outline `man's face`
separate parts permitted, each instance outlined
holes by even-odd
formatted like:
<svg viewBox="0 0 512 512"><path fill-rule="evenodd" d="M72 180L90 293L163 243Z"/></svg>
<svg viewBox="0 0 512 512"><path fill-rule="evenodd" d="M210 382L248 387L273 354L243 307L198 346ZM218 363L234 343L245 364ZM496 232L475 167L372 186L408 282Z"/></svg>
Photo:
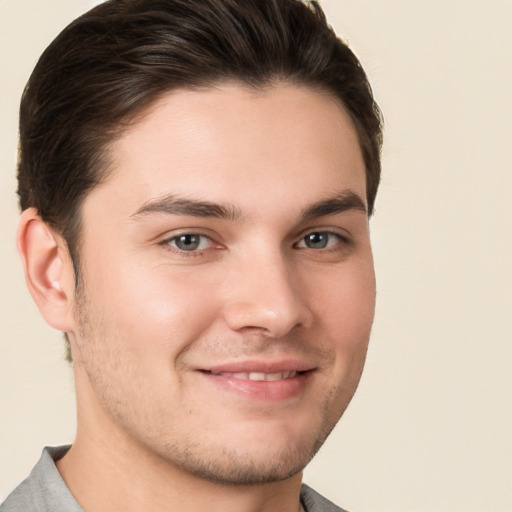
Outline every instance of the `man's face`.
<svg viewBox="0 0 512 512"><path fill-rule="evenodd" d="M76 325L71 337L78 393L79 418L95 436L110 436L109 443L134 446L177 470L228 483L253 483L285 478L300 472L329 434L350 401L362 372L374 311L375 284L365 204L365 171L356 133L346 112L332 97L305 87L282 85L256 92L232 84L202 91L175 91L162 99L111 147L112 175L88 195L82 208L81 285L76 307Z"/></svg>

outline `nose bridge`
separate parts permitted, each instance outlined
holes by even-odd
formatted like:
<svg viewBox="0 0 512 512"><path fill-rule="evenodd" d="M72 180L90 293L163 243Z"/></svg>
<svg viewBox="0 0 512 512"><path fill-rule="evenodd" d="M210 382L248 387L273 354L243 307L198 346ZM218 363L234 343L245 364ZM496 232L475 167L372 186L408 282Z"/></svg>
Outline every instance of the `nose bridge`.
<svg viewBox="0 0 512 512"><path fill-rule="evenodd" d="M269 250L261 250L249 257L240 259L235 271L230 274L230 282L226 283L229 288L229 298L225 306L225 320L231 329L239 331L247 328L258 329L270 336L279 337L285 335L298 325L306 326L310 324L312 315L303 296L298 276L294 275L291 262L279 248Z"/></svg>

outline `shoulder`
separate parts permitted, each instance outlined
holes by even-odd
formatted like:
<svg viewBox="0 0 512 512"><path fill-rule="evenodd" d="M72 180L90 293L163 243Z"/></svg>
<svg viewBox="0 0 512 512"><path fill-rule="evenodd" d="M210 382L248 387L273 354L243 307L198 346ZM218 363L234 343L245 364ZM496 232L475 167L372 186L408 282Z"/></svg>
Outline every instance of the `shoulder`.
<svg viewBox="0 0 512 512"><path fill-rule="evenodd" d="M34 502L32 498L33 493L31 489L31 485L30 478L27 478L12 491L6 499L0 506L0 512L17 512L37 510L37 506Z"/></svg>
<svg viewBox="0 0 512 512"><path fill-rule="evenodd" d="M56 448L45 448L38 462L30 474L7 498L0 506L0 512L77 512L83 512L70 493L60 475L55 465L55 461L62 457L70 447L64 446Z"/></svg>
<svg viewBox="0 0 512 512"><path fill-rule="evenodd" d="M336 505L329 500L318 493L305 484L303 484L301 488L301 502L306 512L348 512Z"/></svg>

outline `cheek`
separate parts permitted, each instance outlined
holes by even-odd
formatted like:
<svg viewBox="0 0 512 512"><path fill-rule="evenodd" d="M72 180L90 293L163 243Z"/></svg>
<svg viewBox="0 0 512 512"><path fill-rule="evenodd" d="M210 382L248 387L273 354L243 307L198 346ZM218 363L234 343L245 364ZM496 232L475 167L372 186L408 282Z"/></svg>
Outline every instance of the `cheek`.
<svg viewBox="0 0 512 512"><path fill-rule="evenodd" d="M324 282L324 286L318 289L315 306L319 330L323 332L327 350L332 351L335 360L337 380L344 385L351 381L353 385L357 385L364 363L374 315L375 303L375 282L372 264L353 266L347 265L337 276L333 276Z"/></svg>
<svg viewBox="0 0 512 512"><path fill-rule="evenodd" d="M164 265L153 266L143 263L119 262L117 266L98 267L88 273L87 292L88 300L93 308L100 311L118 337L122 337L125 343L139 346L141 352L145 354L148 343L170 353L174 353L181 350L199 336L215 320L219 307L218 301L212 291L218 287L214 277L206 275L199 270L177 268Z"/></svg>
<svg viewBox="0 0 512 512"><path fill-rule="evenodd" d="M335 331L347 344L359 344L361 339L367 339L373 322L375 306L375 278L372 262L368 261L352 265L345 265L336 275L326 275L324 279L317 280L316 284L315 302L315 308L318 312L318 316L331 331Z"/></svg>

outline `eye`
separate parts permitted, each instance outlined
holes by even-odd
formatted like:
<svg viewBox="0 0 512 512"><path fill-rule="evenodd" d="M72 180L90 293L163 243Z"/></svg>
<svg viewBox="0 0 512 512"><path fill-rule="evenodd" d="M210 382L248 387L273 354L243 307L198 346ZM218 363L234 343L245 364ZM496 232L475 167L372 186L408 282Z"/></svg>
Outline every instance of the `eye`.
<svg viewBox="0 0 512 512"><path fill-rule="evenodd" d="M296 247L301 248L315 249L317 250L326 249L334 247L344 240L342 236L336 233L330 232L319 232L315 232L309 233L305 236L297 243Z"/></svg>
<svg viewBox="0 0 512 512"><path fill-rule="evenodd" d="M204 235L192 233L185 233L171 238L165 242L167 244L181 251L191 252L196 251L204 250L209 248L213 244L212 240L208 237Z"/></svg>

